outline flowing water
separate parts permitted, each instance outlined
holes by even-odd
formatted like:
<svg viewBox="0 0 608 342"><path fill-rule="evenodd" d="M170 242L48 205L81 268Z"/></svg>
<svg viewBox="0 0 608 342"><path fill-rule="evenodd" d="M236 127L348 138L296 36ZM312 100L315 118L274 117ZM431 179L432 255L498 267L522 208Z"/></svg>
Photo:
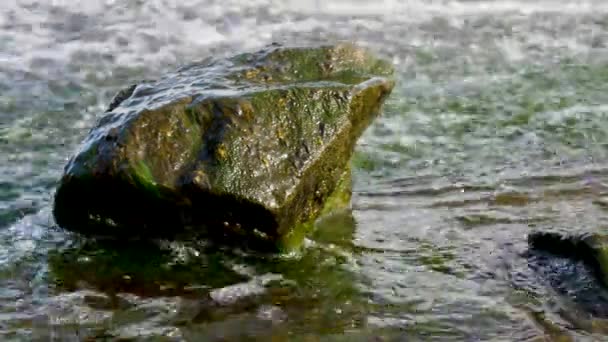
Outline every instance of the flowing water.
<svg viewBox="0 0 608 342"><path fill-rule="evenodd" d="M505 1L239 0L98 0L3 0L0 6L0 340L160 340L213 341L225 340L328 341L595 341L608 340L608 294L584 264L528 251L526 239L532 229L605 230L608 212L608 5L601 0ZM114 95L123 86L142 79L151 79L197 59L256 49L270 43L354 41L390 58L396 67L398 83L382 114L356 147L353 208L323 220L301 254L273 257L214 247L201 242L189 244L126 242L122 245L87 242L54 226L50 211L54 189L66 161Z"/></svg>

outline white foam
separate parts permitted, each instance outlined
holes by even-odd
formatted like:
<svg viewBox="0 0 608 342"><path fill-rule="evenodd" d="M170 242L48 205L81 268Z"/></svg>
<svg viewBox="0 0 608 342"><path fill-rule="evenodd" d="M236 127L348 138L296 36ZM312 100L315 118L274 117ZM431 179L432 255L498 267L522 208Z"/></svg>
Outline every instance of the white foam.
<svg viewBox="0 0 608 342"><path fill-rule="evenodd" d="M573 14L587 13L608 10L608 4L600 0L583 1L571 0L559 1L555 0L533 1L468 1L464 2L456 1L397 0L379 0L374 1L366 0L289 0L284 2L283 8L290 10L295 10L307 13L318 13L338 15L379 15L390 16L398 14L407 14L412 20L425 19L430 15L442 15L446 16L463 15L495 14L505 12L515 12L527 15L540 12L547 12Z"/></svg>

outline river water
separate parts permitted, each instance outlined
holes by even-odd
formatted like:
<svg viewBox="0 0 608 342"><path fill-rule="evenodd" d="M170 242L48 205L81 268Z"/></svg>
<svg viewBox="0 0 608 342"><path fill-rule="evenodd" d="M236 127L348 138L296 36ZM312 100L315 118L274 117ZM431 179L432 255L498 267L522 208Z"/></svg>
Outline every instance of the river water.
<svg viewBox="0 0 608 342"><path fill-rule="evenodd" d="M608 214L608 5L600 0L508 1L228 0L103 0L3 0L0 10L0 340L79 340L89 339L218 341L222 340L331 341L608 341L608 294L584 264L527 251L527 234L534 229L605 230ZM396 65L398 83L381 116L360 140L354 159L354 195L351 209L323 220L300 254L274 257L218 248L199 242L190 244L158 243L93 244L55 227L50 212L54 189L66 161L120 87L142 79L151 79L193 61L258 48L273 42L328 42L350 40L378 51Z"/></svg>

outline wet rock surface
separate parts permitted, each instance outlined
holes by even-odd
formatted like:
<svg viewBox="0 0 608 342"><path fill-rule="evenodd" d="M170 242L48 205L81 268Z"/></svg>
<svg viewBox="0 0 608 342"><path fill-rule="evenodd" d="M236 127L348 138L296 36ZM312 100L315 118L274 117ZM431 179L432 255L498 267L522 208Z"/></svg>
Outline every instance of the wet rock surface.
<svg viewBox="0 0 608 342"><path fill-rule="evenodd" d="M583 261L597 276L599 281L608 287L608 235L602 232L570 233L546 231L536 231L529 234L528 239L529 244L532 249L548 252L557 255L579 261Z"/></svg>
<svg viewBox="0 0 608 342"><path fill-rule="evenodd" d="M298 224L314 220L322 211L332 194L350 178L348 165L357 140L381 109L383 102L393 89L392 66L365 50L351 44L315 47L286 47L273 45L255 53L246 53L225 59L211 59L185 67L156 81L148 81L127 87L114 98L106 113L92 129L78 151L68 163L55 196L54 216L59 226L89 235L162 237L189 236L194 233L250 238L268 245L283 247L297 234L294 229Z"/></svg>
<svg viewBox="0 0 608 342"><path fill-rule="evenodd" d="M603 232L566 232L558 230L556 231L534 231L527 237L530 249L527 253L528 265L551 290L553 301L552 305L557 308L561 316L566 318L568 329L581 329L604 335L608 330L608 257L608 240Z"/></svg>

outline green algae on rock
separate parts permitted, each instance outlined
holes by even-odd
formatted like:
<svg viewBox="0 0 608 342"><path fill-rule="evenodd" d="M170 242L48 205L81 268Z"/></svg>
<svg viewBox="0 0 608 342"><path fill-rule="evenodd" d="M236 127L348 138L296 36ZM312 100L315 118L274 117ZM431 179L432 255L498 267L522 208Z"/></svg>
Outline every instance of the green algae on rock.
<svg viewBox="0 0 608 342"><path fill-rule="evenodd" d="M64 228L90 235L156 237L172 237L189 233L201 233L222 236L238 231L247 241L252 237L279 247L294 234L295 228L318 217L343 178L358 138L378 114L393 85L391 65L362 48L347 44L332 46L310 47L287 47L273 45L254 53L246 53L222 60L209 60L182 68L159 80L133 85L120 92L67 165L55 196L54 215L57 223Z"/></svg>
<svg viewBox="0 0 608 342"><path fill-rule="evenodd" d="M608 232L603 231L575 234L571 233L557 232L538 231L531 233L528 237L528 242L531 248L546 251L554 254L584 261L588 265L596 272L605 286L608 286Z"/></svg>

